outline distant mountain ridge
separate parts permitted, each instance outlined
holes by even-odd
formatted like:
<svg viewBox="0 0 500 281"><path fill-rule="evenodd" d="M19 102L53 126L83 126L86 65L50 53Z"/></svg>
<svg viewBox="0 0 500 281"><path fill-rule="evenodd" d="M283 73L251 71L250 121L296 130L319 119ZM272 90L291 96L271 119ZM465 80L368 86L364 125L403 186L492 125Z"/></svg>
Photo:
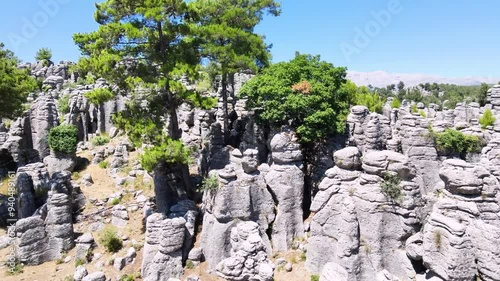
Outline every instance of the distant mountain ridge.
<svg viewBox="0 0 500 281"><path fill-rule="evenodd" d="M359 86L366 86L371 85L375 87L384 87L391 84L396 84L400 81L404 82L406 86L415 86L421 83L437 83L463 85L478 85L482 83L495 84L500 81L500 77L477 77L473 76L463 77L444 77L435 75L421 74L390 73L383 71L364 72L352 71L348 71L347 78Z"/></svg>

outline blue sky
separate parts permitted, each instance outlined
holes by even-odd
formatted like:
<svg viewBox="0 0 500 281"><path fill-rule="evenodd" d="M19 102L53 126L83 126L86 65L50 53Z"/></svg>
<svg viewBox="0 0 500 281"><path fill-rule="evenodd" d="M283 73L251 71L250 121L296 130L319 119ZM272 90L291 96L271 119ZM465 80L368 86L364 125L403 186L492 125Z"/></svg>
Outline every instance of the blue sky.
<svg viewBox="0 0 500 281"><path fill-rule="evenodd" d="M282 0L282 14L278 18L266 17L255 31L266 35L267 42L273 44L272 54L274 62L292 59L296 51L303 53L320 54L322 58L339 66L347 66L349 70L364 71L381 70L400 73L424 73L450 77L479 76L491 76L500 77L500 15L500 1L496 0L311 0ZM23 61L32 61L37 49L48 46L53 52L55 61L78 59L79 53L71 38L73 33L94 31L98 25L93 21L94 1L84 0L3 0L0 15L0 40Z"/></svg>

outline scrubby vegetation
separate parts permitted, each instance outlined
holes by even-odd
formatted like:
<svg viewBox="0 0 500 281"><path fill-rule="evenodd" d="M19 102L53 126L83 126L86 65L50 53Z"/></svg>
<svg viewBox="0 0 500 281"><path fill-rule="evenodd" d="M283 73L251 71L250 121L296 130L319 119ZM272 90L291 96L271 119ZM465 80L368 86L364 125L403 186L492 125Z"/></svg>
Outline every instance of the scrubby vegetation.
<svg viewBox="0 0 500 281"><path fill-rule="evenodd" d="M67 154L71 154L75 153L77 149L78 137L78 130L75 126L69 125L61 125L51 129L49 133L49 145L52 150L56 152L59 152Z"/></svg>
<svg viewBox="0 0 500 281"><path fill-rule="evenodd" d="M482 128L484 129L489 126L493 126L496 120L491 110L490 109L486 109L482 116L480 117L479 122L480 123Z"/></svg>
<svg viewBox="0 0 500 281"><path fill-rule="evenodd" d="M117 232L115 228L111 226L107 226L101 231L100 236L100 241L108 252L114 253L119 251L123 246L122 240L119 238Z"/></svg>
<svg viewBox="0 0 500 281"><path fill-rule="evenodd" d="M398 98L394 98L390 105L391 107L391 108L395 109L396 108L400 108L401 104L400 100Z"/></svg>
<svg viewBox="0 0 500 281"><path fill-rule="evenodd" d="M218 176L214 175L211 175L203 180L201 190L205 191L206 190L215 190L219 188L219 181Z"/></svg>
<svg viewBox="0 0 500 281"><path fill-rule="evenodd" d="M436 133L430 128L430 135L433 139L435 143L437 151L441 154L446 155L456 155L465 160L466 153L476 152L480 152L482 148L486 145L485 141L481 138L477 136L467 135L461 132L454 129L447 129L441 133Z"/></svg>
<svg viewBox="0 0 500 281"><path fill-rule="evenodd" d="M94 90L86 93L85 93L84 97L88 99L90 103L97 105L101 105L108 101L112 100L114 97L114 95L112 91L106 88L98 88Z"/></svg>
<svg viewBox="0 0 500 281"><path fill-rule="evenodd" d="M108 136L104 135L101 135L94 137L91 142L92 142L92 145L97 146L101 146L106 144L110 142L110 138Z"/></svg>
<svg viewBox="0 0 500 281"><path fill-rule="evenodd" d="M191 153L191 149L183 144L182 142L169 139L167 139L159 145L149 148L145 149L145 153L141 158L141 164L144 169L148 171L153 171L157 164L162 163L172 164L177 163L188 164L191 159L190 157Z"/></svg>
<svg viewBox="0 0 500 281"><path fill-rule="evenodd" d="M99 162L98 166L103 169L107 169L108 165L109 165L107 161L103 161Z"/></svg>
<svg viewBox="0 0 500 281"><path fill-rule="evenodd" d="M382 184L381 185L381 189L382 193L386 195L388 197L393 200L398 200L402 195L400 183L401 183L401 179L400 178L397 174L388 172L384 174L384 180Z"/></svg>
<svg viewBox="0 0 500 281"><path fill-rule="evenodd" d="M44 66L49 66L52 56L52 52L50 49L46 48L42 48L38 50L35 56L36 61L41 61Z"/></svg>
<svg viewBox="0 0 500 281"><path fill-rule="evenodd" d="M58 99L57 104L58 111L63 114L66 114L70 112L69 104L70 96L69 94L65 94Z"/></svg>
<svg viewBox="0 0 500 281"><path fill-rule="evenodd" d="M361 92L358 92L356 95L354 104L359 105L363 105L365 106L372 112L382 113L382 110L385 103L385 100L382 98L376 93L371 93L366 90L361 90ZM366 89L366 87L361 87L361 89Z"/></svg>

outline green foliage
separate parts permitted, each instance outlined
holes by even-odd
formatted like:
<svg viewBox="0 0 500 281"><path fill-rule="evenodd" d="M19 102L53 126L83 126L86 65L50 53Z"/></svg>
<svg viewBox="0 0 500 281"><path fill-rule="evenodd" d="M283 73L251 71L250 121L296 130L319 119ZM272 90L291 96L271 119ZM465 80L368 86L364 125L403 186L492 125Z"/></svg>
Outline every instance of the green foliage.
<svg viewBox="0 0 500 281"><path fill-rule="evenodd" d="M218 189L220 185L219 180L217 175L211 175L203 180L202 182L202 186L201 190L206 191L212 190L216 190Z"/></svg>
<svg viewBox="0 0 500 281"><path fill-rule="evenodd" d="M0 42L0 118L4 117L11 118L15 117L21 114L23 109L23 103L25 103L29 93L38 88L36 80L29 75L29 70L25 69L18 69L17 65L19 61L12 52L4 48L4 44Z"/></svg>
<svg viewBox="0 0 500 281"><path fill-rule="evenodd" d="M107 161L103 161L99 162L98 166L103 169L107 169L108 165L109 165Z"/></svg>
<svg viewBox="0 0 500 281"><path fill-rule="evenodd" d="M311 275L310 278L311 281L319 281L320 280L320 276L318 275Z"/></svg>
<svg viewBox="0 0 500 281"><path fill-rule="evenodd" d="M135 276L132 274L127 274L122 276L121 276L119 280L120 281L135 281Z"/></svg>
<svg viewBox="0 0 500 281"><path fill-rule="evenodd" d="M87 263L86 262L84 259L77 259L75 262L75 267L81 266Z"/></svg>
<svg viewBox="0 0 500 281"><path fill-rule="evenodd" d="M7 267L6 275L10 276L14 276L20 274L24 272L24 267L22 263L16 259L15 264L13 267L9 264Z"/></svg>
<svg viewBox="0 0 500 281"><path fill-rule="evenodd" d="M74 281L74 277L71 275L69 275L65 277L64 280L65 281Z"/></svg>
<svg viewBox="0 0 500 281"><path fill-rule="evenodd" d="M447 129L442 133L436 133L430 128L430 135L434 140L436 147L437 151L442 154L449 155L457 154L463 159L465 159L466 154L472 152L480 152L482 148L485 144L484 140L476 136L466 135L461 132L454 129Z"/></svg>
<svg viewBox="0 0 500 281"><path fill-rule="evenodd" d="M188 269L192 269L196 266L194 264L191 260L187 260L186 263L185 268Z"/></svg>
<svg viewBox="0 0 500 281"><path fill-rule="evenodd" d="M380 97L377 93L371 93L367 91L363 91L356 96L355 104L358 105L363 105L367 107L370 111L371 112L382 113L383 105L384 107L385 100Z"/></svg>
<svg viewBox="0 0 500 281"><path fill-rule="evenodd" d="M98 135L100 136L95 136L91 141L93 146L101 146L106 144L110 142L110 138L108 136L102 135Z"/></svg>
<svg viewBox="0 0 500 281"><path fill-rule="evenodd" d="M399 99L395 97L391 103L391 105L390 103L391 108L395 109L396 108L400 108L401 104L400 100Z"/></svg>
<svg viewBox="0 0 500 281"><path fill-rule="evenodd" d="M190 160L191 150L182 143L182 141L166 138L163 142L150 148L146 148L144 155L141 156L141 164L144 169L150 172L159 164L188 164Z"/></svg>
<svg viewBox="0 0 500 281"><path fill-rule="evenodd" d="M38 50L35 56L35 58L37 61L41 61L48 62L50 61L52 57L52 53L50 49L46 48L42 48Z"/></svg>
<svg viewBox="0 0 500 281"><path fill-rule="evenodd" d="M107 88L98 88L84 94L85 98L86 98L90 101L89 102L95 105L102 105L106 102L111 100L115 97L114 96L113 92Z"/></svg>
<svg viewBox="0 0 500 281"><path fill-rule="evenodd" d="M75 153L77 149L78 137L78 130L76 126L70 125L61 125L56 127L51 128L49 135L49 144L50 148L56 152L59 152L67 154L71 154Z"/></svg>
<svg viewBox="0 0 500 281"><path fill-rule="evenodd" d="M412 104L410 110L411 113L417 113L418 111L417 105L416 104Z"/></svg>
<svg viewBox="0 0 500 281"><path fill-rule="evenodd" d="M319 56L297 54L290 62L283 62L275 64L266 69L259 75L246 82L241 91L241 95L248 98L247 108L255 110L259 122L273 126L291 125L296 131L302 143L309 143L319 140L331 135L344 132L346 118L349 111L349 103L352 99L351 92L342 86L345 82L346 68L335 67L331 64L320 60ZM300 84L305 85L309 84L309 87L296 87Z"/></svg>
<svg viewBox="0 0 500 281"><path fill-rule="evenodd" d="M490 109L486 109L483 115L480 117L479 122L480 123L482 128L484 129L489 126L493 126L496 120L491 110Z"/></svg>
<svg viewBox="0 0 500 281"><path fill-rule="evenodd" d="M65 114L66 114L70 112L69 104L70 96L69 94L65 94L58 99L57 104L58 109L60 113Z"/></svg>
<svg viewBox="0 0 500 281"><path fill-rule="evenodd" d="M114 198L112 199L110 204L113 206L120 204L121 201L120 198Z"/></svg>
<svg viewBox="0 0 500 281"><path fill-rule="evenodd" d="M111 226L107 226L101 231L100 236L100 243L102 243L106 250L106 251L114 253L118 252L123 246L122 240L119 238L117 232L115 228Z"/></svg>
<svg viewBox="0 0 500 281"><path fill-rule="evenodd" d="M419 110L419 113L421 117L426 118L427 116L424 110Z"/></svg>
<svg viewBox="0 0 500 281"><path fill-rule="evenodd" d="M397 174L389 173L389 172L384 174L384 181L381 185L381 189L382 193L393 200L398 200L402 195L401 188L400 186L401 180Z"/></svg>

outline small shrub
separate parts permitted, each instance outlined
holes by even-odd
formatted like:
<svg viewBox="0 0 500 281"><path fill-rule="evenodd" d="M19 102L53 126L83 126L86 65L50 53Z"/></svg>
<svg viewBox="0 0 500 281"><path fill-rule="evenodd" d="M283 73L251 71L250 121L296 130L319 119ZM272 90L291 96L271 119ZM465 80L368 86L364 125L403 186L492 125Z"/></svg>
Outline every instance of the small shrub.
<svg viewBox="0 0 500 281"><path fill-rule="evenodd" d="M394 99L391 103L391 105L390 103L391 108L395 109L396 108L400 108L401 104L400 100L398 98L394 98Z"/></svg>
<svg viewBox="0 0 500 281"><path fill-rule="evenodd" d="M81 174L78 172L73 172L72 174L72 178L73 180L77 180L81 178Z"/></svg>
<svg viewBox="0 0 500 281"><path fill-rule="evenodd" d="M49 135L49 144L50 148L54 150L55 152L59 152L67 154L73 154L77 151L78 135L78 130L75 126L69 125L59 125L61 126L54 127L50 130Z"/></svg>
<svg viewBox="0 0 500 281"><path fill-rule="evenodd" d="M57 107L60 113L65 114L69 113L70 111L69 102L70 98L70 94L66 94L64 95L58 99L57 103Z"/></svg>
<svg viewBox="0 0 500 281"><path fill-rule="evenodd" d="M411 107L410 111L412 112L410 113L417 113L418 112L418 108L417 108L416 104L413 104Z"/></svg>
<svg viewBox="0 0 500 281"><path fill-rule="evenodd" d="M123 246L122 240L118 237L118 235L116 231L113 227L109 226L107 227L106 227L101 231L100 240L106 250L106 251L114 253L119 251Z"/></svg>
<svg viewBox="0 0 500 281"><path fill-rule="evenodd" d="M38 61L50 61L52 57L52 53L50 49L46 48L42 48L38 50L35 56L35 59Z"/></svg>
<svg viewBox="0 0 500 281"><path fill-rule="evenodd" d="M311 275L310 280L313 281L319 281L320 280L320 276L316 274L317 275Z"/></svg>
<svg viewBox="0 0 500 281"><path fill-rule="evenodd" d="M132 274L127 274L122 276L121 276L119 280L120 281L135 281L135 276Z"/></svg>
<svg viewBox="0 0 500 281"><path fill-rule="evenodd" d="M101 146L106 144L110 142L110 138L108 136L100 135L101 136L97 136L92 139L92 145L95 146Z"/></svg>
<svg viewBox="0 0 500 281"><path fill-rule="evenodd" d="M196 266L194 264L191 260L187 260L186 263L185 268L188 269L192 269Z"/></svg>
<svg viewBox="0 0 500 281"><path fill-rule="evenodd" d="M99 167L103 169L107 169L109 164L108 163L107 161L101 161L98 165Z"/></svg>
<svg viewBox="0 0 500 281"><path fill-rule="evenodd" d="M433 138L436 145L436 149L442 154L448 155L457 154L463 159L465 159L466 154L472 152L480 152L485 143L483 139L476 136L466 135L461 132L454 129L447 129L442 133L436 133L432 131L430 133Z"/></svg>
<svg viewBox="0 0 500 281"><path fill-rule="evenodd" d="M215 190L219 188L219 180L217 175L211 175L203 180L202 185L202 189L203 191L207 190Z"/></svg>
<svg viewBox="0 0 500 281"><path fill-rule="evenodd" d="M111 205L116 206L114 205L118 205L121 201L120 198L113 198L111 201Z"/></svg>
<svg viewBox="0 0 500 281"><path fill-rule="evenodd" d="M95 105L101 105L108 101L112 100L114 97L114 95L112 91L106 88L99 88L92 91L85 93L84 95L89 101L91 103Z"/></svg>
<svg viewBox="0 0 500 281"><path fill-rule="evenodd" d="M479 124L480 123L482 128L484 129L489 126L493 126L494 122L495 124L496 119L490 109L486 109L484 113L479 120Z"/></svg>
<svg viewBox="0 0 500 281"><path fill-rule="evenodd" d="M75 267L81 266L87 263L86 262L84 259L77 259L75 262Z"/></svg>
<svg viewBox="0 0 500 281"><path fill-rule="evenodd" d="M420 117L421 115L424 119L425 118L427 117L425 112L423 110L419 110Z"/></svg>
<svg viewBox="0 0 500 281"><path fill-rule="evenodd" d="M307 257L306 252L302 252L300 255L300 260L302 261L306 261Z"/></svg>
<svg viewBox="0 0 500 281"><path fill-rule="evenodd" d="M17 260L15 264L12 268L9 264L9 266L7 266L7 270L6 274L9 276L12 276L20 274L24 272L24 268L23 264L18 261Z"/></svg>
<svg viewBox="0 0 500 281"><path fill-rule="evenodd" d="M382 194L383 193L388 197L394 200L396 200L400 198L402 194L400 185L401 180L397 174L387 173L384 176L384 181L381 185Z"/></svg>

